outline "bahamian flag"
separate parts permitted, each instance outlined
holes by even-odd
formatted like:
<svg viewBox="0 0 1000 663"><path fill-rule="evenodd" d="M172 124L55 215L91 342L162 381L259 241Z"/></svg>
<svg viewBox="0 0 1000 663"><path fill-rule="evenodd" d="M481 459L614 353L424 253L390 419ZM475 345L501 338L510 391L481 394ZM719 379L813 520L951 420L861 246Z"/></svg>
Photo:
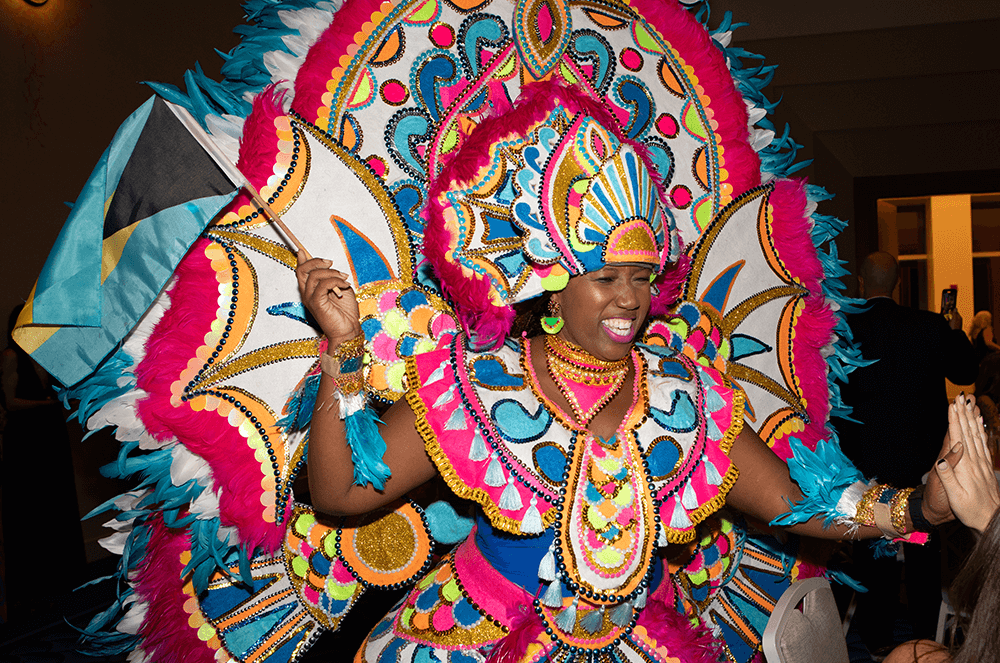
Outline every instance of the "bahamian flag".
<svg viewBox="0 0 1000 663"><path fill-rule="evenodd" d="M88 376L117 346L147 310L194 241L212 219L233 198L242 182L231 163L227 168L210 155L191 131L205 135L188 115L183 122L167 102L155 95L123 123L86 183L52 249L14 330L14 340L53 376L68 387Z"/></svg>

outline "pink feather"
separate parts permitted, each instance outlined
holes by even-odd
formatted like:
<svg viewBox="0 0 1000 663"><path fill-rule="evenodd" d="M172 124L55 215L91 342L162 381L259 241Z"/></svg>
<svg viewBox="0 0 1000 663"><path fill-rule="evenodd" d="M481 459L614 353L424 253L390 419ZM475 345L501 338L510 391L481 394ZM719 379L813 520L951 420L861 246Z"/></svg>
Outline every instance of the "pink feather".
<svg viewBox="0 0 1000 663"><path fill-rule="evenodd" d="M195 411L186 403L176 407L171 404L171 387L203 342L218 309L218 285L214 269L203 253L210 240L199 239L175 271L176 282L169 294L172 304L154 329L147 343L145 357L136 369L137 385L150 395L138 403L139 415L145 427L156 439L165 440L174 437L190 451L205 460L211 468L216 488L223 488L220 500L220 520L224 526L237 526L242 544L251 551L259 546L271 553L281 544L283 529L263 520L261 513L261 466L239 432L215 412Z"/></svg>
<svg viewBox="0 0 1000 663"><path fill-rule="evenodd" d="M651 0L628 0L630 5L674 48L682 60L697 72L698 84L710 100L710 117L718 127L712 127L719 137L723 150L724 167L729 174L727 181L733 188L731 196L735 197L760 184L760 159L749 143L748 116L742 96L736 88L723 56L704 27L677 1Z"/></svg>
<svg viewBox="0 0 1000 663"><path fill-rule="evenodd" d="M166 527L158 517L148 523L151 535L142 561L131 577L135 578L135 593L149 606L146 615L139 629L143 648L150 660L166 663L213 663L215 659L214 652L197 636L197 629L189 625L190 614L184 609L184 603L192 597L183 592L181 574L184 566L180 556L189 549L186 533Z"/></svg>
<svg viewBox="0 0 1000 663"><path fill-rule="evenodd" d="M810 221L806 209L808 203L805 190L806 180L777 180L771 199L773 240L776 251L785 266L810 293L805 299L803 312L798 321L793 347L795 370L807 402L807 412L810 422L799 436L809 449L815 449L818 440L827 436L826 428L829 406L826 363L819 350L831 341L837 318L822 294L823 268L813 247ZM776 442L773 449L783 460L792 455L786 438Z"/></svg>

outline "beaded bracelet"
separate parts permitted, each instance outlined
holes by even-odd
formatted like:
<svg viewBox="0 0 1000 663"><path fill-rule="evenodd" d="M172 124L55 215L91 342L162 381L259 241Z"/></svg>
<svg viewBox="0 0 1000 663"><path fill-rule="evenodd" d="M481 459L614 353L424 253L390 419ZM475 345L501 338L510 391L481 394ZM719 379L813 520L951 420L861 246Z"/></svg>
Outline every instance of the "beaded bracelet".
<svg viewBox="0 0 1000 663"><path fill-rule="evenodd" d="M332 352L328 349L320 358L322 372L333 378L337 390L335 395L340 405L340 417L343 419L366 407L363 393L364 385L364 377L362 369L365 337L362 333L342 343Z"/></svg>

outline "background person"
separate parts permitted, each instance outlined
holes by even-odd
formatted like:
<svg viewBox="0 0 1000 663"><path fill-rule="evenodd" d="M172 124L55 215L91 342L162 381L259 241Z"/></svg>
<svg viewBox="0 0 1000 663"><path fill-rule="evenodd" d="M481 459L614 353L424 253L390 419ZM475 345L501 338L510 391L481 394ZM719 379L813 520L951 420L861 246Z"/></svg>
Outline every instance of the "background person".
<svg viewBox="0 0 1000 663"><path fill-rule="evenodd" d="M941 440L948 428L946 378L959 385L971 384L976 380L977 366L971 343L962 330L962 321L956 310L949 321L939 314L900 306L891 298L898 281L897 259L884 251L868 255L861 265L859 277L861 293L868 303L866 310L846 317L863 357L876 362L853 371L849 382L840 388L844 403L852 408L851 419L837 423L842 450L866 477L895 486L920 485L922 476L936 459ZM900 569L894 557L878 557L867 541L854 544L854 574L869 591L858 595L855 623L866 646L873 652L893 645L893 631L901 585ZM941 591L940 543L934 538L925 546L904 545L907 609L916 634L920 637L934 637Z"/></svg>
<svg viewBox="0 0 1000 663"><path fill-rule="evenodd" d="M957 645L954 628L950 650L937 642L926 640L912 641L898 646L884 663L982 663L999 660L1000 654L1000 560L1000 490L985 436L981 417L975 417L971 405L954 403L949 411L951 440L956 441L951 450L935 467L955 515L980 537L951 587L950 597L956 616L956 623L964 637L961 646Z"/></svg>

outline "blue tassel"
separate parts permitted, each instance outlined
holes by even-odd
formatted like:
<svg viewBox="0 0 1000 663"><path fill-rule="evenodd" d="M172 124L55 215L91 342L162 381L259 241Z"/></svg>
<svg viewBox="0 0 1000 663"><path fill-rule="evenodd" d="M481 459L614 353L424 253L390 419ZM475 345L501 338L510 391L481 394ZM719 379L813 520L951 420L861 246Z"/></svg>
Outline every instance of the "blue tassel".
<svg viewBox="0 0 1000 663"><path fill-rule="evenodd" d="M563 595L561 583L557 580L554 580L549 586L540 600L543 605L552 608L557 608L563 606Z"/></svg>
<svg viewBox="0 0 1000 663"><path fill-rule="evenodd" d="M563 632L572 633L575 627L577 615L578 597L574 597L572 603L559 614L555 620L557 625Z"/></svg>
<svg viewBox="0 0 1000 663"><path fill-rule="evenodd" d="M355 412L344 419L347 442L351 450L351 455L354 466L354 484L362 486L369 484L381 491L392 472L383 460L386 449L386 444L375 424L381 423L368 407Z"/></svg>
<svg viewBox="0 0 1000 663"><path fill-rule="evenodd" d="M592 610L580 620L580 626L586 631L591 634L595 634L603 627L604 619L605 607L601 606L598 610Z"/></svg>

